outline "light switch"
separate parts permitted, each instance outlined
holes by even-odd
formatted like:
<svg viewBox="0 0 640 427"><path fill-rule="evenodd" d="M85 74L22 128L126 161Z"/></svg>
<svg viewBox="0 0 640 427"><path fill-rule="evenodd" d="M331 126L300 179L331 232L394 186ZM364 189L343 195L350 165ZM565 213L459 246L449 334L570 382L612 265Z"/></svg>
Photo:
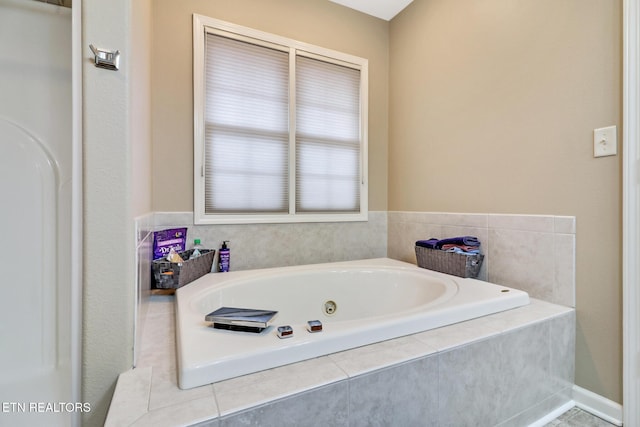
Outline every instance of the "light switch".
<svg viewBox="0 0 640 427"><path fill-rule="evenodd" d="M617 154L617 132L616 126L609 126L609 127L594 129L594 157L612 156Z"/></svg>

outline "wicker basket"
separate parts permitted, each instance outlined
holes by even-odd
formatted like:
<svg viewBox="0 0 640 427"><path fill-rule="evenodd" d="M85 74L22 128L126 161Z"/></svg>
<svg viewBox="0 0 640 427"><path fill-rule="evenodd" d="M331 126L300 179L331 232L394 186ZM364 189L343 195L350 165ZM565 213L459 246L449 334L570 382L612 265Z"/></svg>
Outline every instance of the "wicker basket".
<svg viewBox="0 0 640 427"><path fill-rule="evenodd" d="M483 254L468 255L427 248L419 246L415 246L416 257L418 266L424 268L465 278L475 278L478 276L484 256Z"/></svg>
<svg viewBox="0 0 640 427"><path fill-rule="evenodd" d="M215 251L206 249L201 250L201 256L191 259L189 259L194 250L192 249L178 253L185 261L182 263L172 263L163 258L154 260L152 264L155 288L162 289L175 289L183 286L197 279L210 272L212 267Z"/></svg>

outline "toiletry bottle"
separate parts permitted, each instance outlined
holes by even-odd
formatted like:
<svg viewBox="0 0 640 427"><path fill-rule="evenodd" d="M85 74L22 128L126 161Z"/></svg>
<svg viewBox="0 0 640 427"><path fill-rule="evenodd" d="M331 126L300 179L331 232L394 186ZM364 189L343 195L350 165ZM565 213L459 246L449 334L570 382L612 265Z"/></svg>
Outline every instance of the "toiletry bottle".
<svg viewBox="0 0 640 427"><path fill-rule="evenodd" d="M190 259L195 258L201 255L201 250L202 252L203 247L201 244L201 243L200 239L195 239L194 241L193 250L192 255L191 253Z"/></svg>
<svg viewBox="0 0 640 427"><path fill-rule="evenodd" d="M228 272L230 267L230 250L227 245L230 241L223 241L222 246L219 251L219 272Z"/></svg>

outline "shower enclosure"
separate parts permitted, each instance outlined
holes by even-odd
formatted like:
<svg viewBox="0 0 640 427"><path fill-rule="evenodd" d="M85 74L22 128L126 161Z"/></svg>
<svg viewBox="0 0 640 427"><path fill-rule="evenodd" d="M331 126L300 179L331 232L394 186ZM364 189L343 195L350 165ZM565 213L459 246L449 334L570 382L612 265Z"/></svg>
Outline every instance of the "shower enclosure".
<svg viewBox="0 0 640 427"><path fill-rule="evenodd" d="M73 163L72 80L72 14L69 8L26 0L0 0L0 259L1 263L0 284L0 400L3 406L0 415L0 424L16 426L44 425L63 426L77 424L78 380L79 368L78 362L77 315L79 308L74 302L74 269L79 268L72 254L76 225L73 205L77 187Z"/></svg>

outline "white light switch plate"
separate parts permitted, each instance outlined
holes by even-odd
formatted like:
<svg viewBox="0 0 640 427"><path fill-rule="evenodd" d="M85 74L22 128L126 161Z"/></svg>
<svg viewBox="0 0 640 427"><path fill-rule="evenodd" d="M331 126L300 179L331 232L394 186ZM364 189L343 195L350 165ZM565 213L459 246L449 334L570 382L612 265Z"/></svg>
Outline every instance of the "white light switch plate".
<svg viewBox="0 0 640 427"><path fill-rule="evenodd" d="M612 156L617 154L617 132L616 126L609 126L609 127L594 129L594 157Z"/></svg>

